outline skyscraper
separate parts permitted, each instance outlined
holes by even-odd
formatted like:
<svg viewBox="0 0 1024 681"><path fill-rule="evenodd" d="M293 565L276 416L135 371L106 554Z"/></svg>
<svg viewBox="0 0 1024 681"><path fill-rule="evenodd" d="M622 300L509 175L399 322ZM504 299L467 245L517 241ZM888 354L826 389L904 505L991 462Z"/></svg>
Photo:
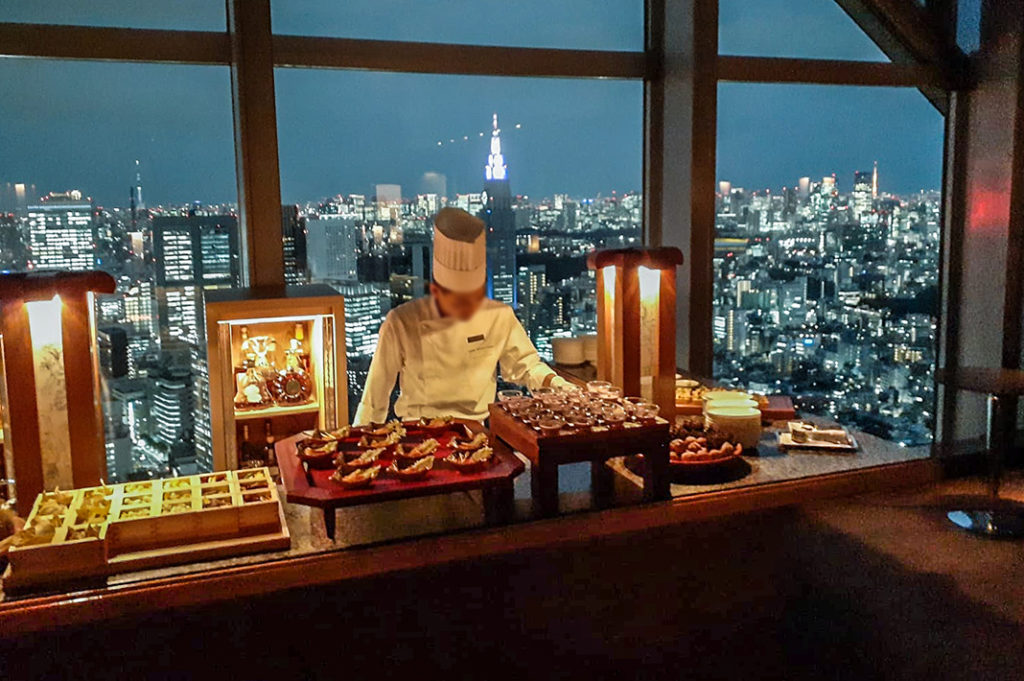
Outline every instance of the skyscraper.
<svg viewBox="0 0 1024 681"><path fill-rule="evenodd" d="M230 215L181 215L156 217L153 222L154 256L160 307L161 333L164 338L179 338L194 344L199 343L202 338L202 288L238 286L240 282L240 272L237 217Z"/></svg>
<svg viewBox="0 0 1024 681"><path fill-rule="evenodd" d="M485 168L484 207L481 216L487 225L488 291L491 297L514 307L517 299L516 280L516 245L515 216L507 171L501 148L500 131L496 112L493 117L490 150Z"/></svg>
<svg viewBox="0 0 1024 681"><path fill-rule="evenodd" d="M154 388L152 414L154 431L152 436L156 441L169 445L191 440L193 423L192 381L188 370L183 368L169 368L154 380Z"/></svg>
<svg viewBox="0 0 1024 681"><path fill-rule="evenodd" d="M852 197L853 211L858 221L863 220L865 216L871 212L873 206L874 180L874 176L872 172L866 171L855 171L854 176L854 184Z"/></svg>
<svg viewBox="0 0 1024 681"><path fill-rule="evenodd" d="M232 287L240 285L239 241L237 218L232 215L202 215L191 212L187 215L159 217L153 220L154 254L160 313L160 333L164 352L176 365L174 371L187 375L189 415L186 422L189 436L184 439L165 435L179 443L172 452L177 460L192 458L192 450L201 468L208 469L213 464L209 420L209 382L204 329L205 324L202 292L204 288ZM183 395L177 386L180 381L177 377L156 385L153 410L156 429L174 425L182 415L168 405L171 400Z"/></svg>
<svg viewBox="0 0 1024 681"><path fill-rule="evenodd" d="M92 201L76 190L49 194L36 204L28 207L28 216L31 253L28 266L35 269L88 270L94 267L94 245L96 238Z"/></svg>
<svg viewBox="0 0 1024 681"><path fill-rule="evenodd" d="M300 216L298 205L284 205L282 209L282 232L285 282L289 284L300 284L309 282L309 274L307 262L307 246L306 217Z"/></svg>
<svg viewBox="0 0 1024 681"><path fill-rule="evenodd" d="M306 221L306 232L309 254L308 262L312 279L319 281L355 281L357 277L359 246L359 231L357 225L358 220L354 216L335 214L321 214L318 219Z"/></svg>

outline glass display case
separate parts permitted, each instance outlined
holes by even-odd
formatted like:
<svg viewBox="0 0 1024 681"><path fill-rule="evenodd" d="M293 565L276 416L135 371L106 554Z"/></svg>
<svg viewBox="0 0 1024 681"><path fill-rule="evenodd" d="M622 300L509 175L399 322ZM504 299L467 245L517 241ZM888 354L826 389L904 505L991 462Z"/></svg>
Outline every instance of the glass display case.
<svg viewBox="0 0 1024 681"><path fill-rule="evenodd" d="M333 288L324 285L285 287L272 292L232 289L207 291L205 295L208 348L213 461L215 470L268 466L274 469L274 442L311 428L334 429L348 422L343 298Z"/></svg>

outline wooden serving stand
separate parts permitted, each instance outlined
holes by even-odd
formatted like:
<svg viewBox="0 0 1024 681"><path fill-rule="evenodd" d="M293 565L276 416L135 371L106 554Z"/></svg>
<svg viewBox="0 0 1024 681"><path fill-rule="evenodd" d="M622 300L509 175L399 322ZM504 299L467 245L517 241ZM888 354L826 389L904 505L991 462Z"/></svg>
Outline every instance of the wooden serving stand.
<svg viewBox="0 0 1024 681"><path fill-rule="evenodd" d="M481 424L469 421L456 421L456 426L443 432L427 434L418 437L410 431L409 444L432 436L442 444L436 453L437 463L427 476L420 480L401 480L383 470L372 486L361 489L347 489L329 479L335 470L307 469L298 458L296 444L305 437L301 434L277 442L275 447L287 502L315 507L323 510L326 535L335 538L337 508L465 491L483 490L486 522L493 524L509 522L513 513L513 480L525 470L525 466L505 444L491 440L495 461L480 472L466 474L445 466L443 459L451 452L448 442L466 426L474 433L485 431ZM388 456L381 456L380 462L385 469L392 459Z"/></svg>
<svg viewBox="0 0 1024 681"><path fill-rule="evenodd" d="M541 516L552 516L558 514L558 467L564 464L590 461L593 493L599 506L610 499L615 473L604 464L609 459L643 452L644 501L667 499L670 493L669 458L669 422L660 418L650 424L591 432L562 431L553 435L543 435L511 415L498 404L490 404L490 425L493 439L503 441L526 456L531 462L531 486L534 502Z"/></svg>

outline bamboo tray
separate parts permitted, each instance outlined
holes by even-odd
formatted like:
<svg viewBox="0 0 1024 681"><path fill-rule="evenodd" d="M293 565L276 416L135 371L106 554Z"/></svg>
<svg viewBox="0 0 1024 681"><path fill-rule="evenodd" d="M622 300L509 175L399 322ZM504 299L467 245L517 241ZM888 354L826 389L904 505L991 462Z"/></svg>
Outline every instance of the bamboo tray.
<svg viewBox="0 0 1024 681"><path fill-rule="evenodd" d="M4 577L4 591L13 592L139 569L245 553L289 548L291 542L276 489L266 468L222 472L40 494L35 501L26 526L42 519L41 508L51 512L47 517L57 528L49 542L11 548L8 555L10 566ZM53 506L57 500L69 502Z"/></svg>

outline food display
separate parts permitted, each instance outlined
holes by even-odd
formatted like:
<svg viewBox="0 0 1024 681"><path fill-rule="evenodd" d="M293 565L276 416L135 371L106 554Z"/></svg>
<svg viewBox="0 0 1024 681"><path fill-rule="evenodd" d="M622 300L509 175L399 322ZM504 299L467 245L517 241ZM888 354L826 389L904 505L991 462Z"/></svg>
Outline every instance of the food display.
<svg viewBox="0 0 1024 681"><path fill-rule="evenodd" d="M349 427L333 433L314 431L296 444L296 456L307 469L307 481L315 480L310 469L336 469L324 482L350 490L362 490L374 487L378 480L387 480L399 483L422 481L441 469L467 474L484 470L493 462L493 453L489 446L489 438L485 432L473 432L466 426L447 416L406 422L396 421L359 427Z"/></svg>
<svg viewBox="0 0 1024 681"><path fill-rule="evenodd" d="M241 551L218 545L220 555L288 546L288 536L281 519L276 489L266 469L254 469L43 493L37 497L25 525L12 539L9 555L10 570L4 577L5 588L27 588L65 580L99 576L144 566L168 564L181 561L206 542L259 535L275 535L274 542L247 544Z"/></svg>
<svg viewBox="0 0 1024 681"><path fill-rule="evenodd" d="M753 407L759 410L764 422L794 419L796 415L792 399L787 396L779 395L768 396L736 389L710 387L696 380L677 377L675 390L676 398L676 413L681 416L694 416L703 415L708 407L713 404L720 407Z"/></svg>
<svg viewBox="0 0 1024 681"><path fill-rule="evenodd" d="M787 430L779 434L780 445L786 448L795 448L843 451L853 451L858 447L854 438L846 429L839 427L823 427L804 421L792 421L787 424Z"/></svg>
<svg viewBox="0 0 1024 681"><path fill-rule="evenodd" d="M605 381L590 381L586 390L556 391L549 388L534 389L532 397L518 397L502 401L495 406L532 430L541 438L566 437L587 433L604 433L626 429L634 429L665 421L658 417L659 406L637 397L623 397L621 388L616 387Z"/></svg>
<svg viewBox="0 0 1024 681"><path fill-rule="evenodd" d="M694 407L701 409L703 405L703 396L707 391L707 387L703 385L698 381L689 379L676 379L675 398L677 409L688 407Z"/></svg>
<svg viewBox="0 0 1024 681"><path fill-rule="evenodd" d="M513 480L525 470L525 464L507 448L498 443L492 451L492 439L479 423L442 417L354 426L341 434L310 430L277 443L285 496L290 503L312 506L323 514L324 532L328 538L335 538L337 509L406 499L482 490L483 509L486 522L506 522L515 515ZM322 457L310 455L310 450L322 447L328 440L336 451L330 465L324 466ZM378 448L364 446L389 437L392 444Z"/></svg>
<svg viewBox="0 0 1024 681"><path fill-rule="evenodd" d="M698 466L702 467L713 466L735 459L744 453L744 447L733 434L722 430L714 426L706 426L700 419L684 419L673 430L673 437L669 445L669 464L674 467L683 467Z"/></svg>

